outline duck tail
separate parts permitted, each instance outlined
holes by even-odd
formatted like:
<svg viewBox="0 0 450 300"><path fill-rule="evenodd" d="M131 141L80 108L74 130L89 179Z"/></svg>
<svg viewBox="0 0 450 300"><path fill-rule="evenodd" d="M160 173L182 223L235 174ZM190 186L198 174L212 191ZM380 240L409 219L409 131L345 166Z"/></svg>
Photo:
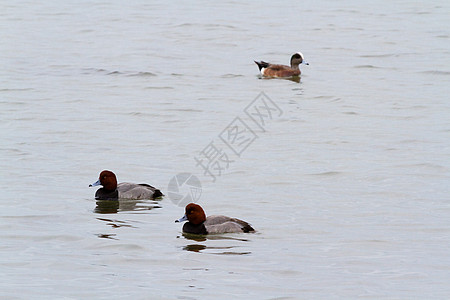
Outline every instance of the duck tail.
<svg viewBox="0 0 450 300"><path fill-rule="evenodd" d="M258 65L260 72L262 68L267 68L269 65L269 63L263 61L257 62L259 61L253 61Z"/></svg>
<svg viewBox="0 0 450 300"><path fill-rule="evenodd" d="M160 190L148 184L144 183L140 183L139 185L144 186L150 188L153 192L153 199L165 196Z"/></svg>

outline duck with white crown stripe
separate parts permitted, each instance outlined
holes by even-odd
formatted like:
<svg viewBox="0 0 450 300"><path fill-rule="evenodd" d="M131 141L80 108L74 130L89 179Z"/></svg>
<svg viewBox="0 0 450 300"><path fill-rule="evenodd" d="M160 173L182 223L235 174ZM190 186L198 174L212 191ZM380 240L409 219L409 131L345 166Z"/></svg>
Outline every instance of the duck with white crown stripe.
<svg viewBox="0 0 450 300"><path fill-rule="evenodd" d="M304 60L304 56L301 52L297 52L292 55L290 62L290 66L277 64L273 64L262 61L259 62L255 61L259 68L262 75L266 77L272 77L287 78L297 76L299 76L301 73L299 66L301 64L310 65Z"/></svg>

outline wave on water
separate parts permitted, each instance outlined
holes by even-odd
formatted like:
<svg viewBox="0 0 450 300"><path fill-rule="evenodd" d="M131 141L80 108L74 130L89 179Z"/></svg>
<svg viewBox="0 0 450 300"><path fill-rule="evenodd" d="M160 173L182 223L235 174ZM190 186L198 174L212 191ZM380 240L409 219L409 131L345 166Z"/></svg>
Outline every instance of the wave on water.
<svg viewBox="0 0 450 300"><path fill-rule="evenodd" d="M353 67L356 68L370 68L368 69L380 68L373 65L357 65Z"/></svg>
<svg viewBox="0 0 450 300"><path fill-rule="evenodd" d="M219 77L221 78L231 78L244 77L244 75L240 74L224 74Z"/></svg>
<svg viewBox="0 0 450 300"><path fill-rule="evenodd" d="M334 176L343 174L343 172L331 171L326 171L328 172L314 173L309 174L309 175L318 176Z"/></svg>
<svg viewBox="0 0 450 300"><path fill-rule="evenodd" d="M152 77L157 76L157 74L147 71L125 71L113 70L115 71L108 70L101 68L84 68L83 71L84 74L89 74L98 73L106 75L122 75L127 76L148 77Z"/></svg>
<svg viewBox="0 0 450 300"><path fill-rule="evenodd" d="M450 71L433 70L429 70L425 71L419 72L423 74L438 75L442 75L447 76L445 75L450 75Z"/></svg>

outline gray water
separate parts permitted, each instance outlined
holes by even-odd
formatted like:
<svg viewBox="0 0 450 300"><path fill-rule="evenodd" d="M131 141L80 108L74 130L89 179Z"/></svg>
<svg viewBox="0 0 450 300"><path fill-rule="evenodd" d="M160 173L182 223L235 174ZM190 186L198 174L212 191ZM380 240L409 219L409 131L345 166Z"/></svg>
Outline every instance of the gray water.
<svg viewBox="0 0 450 300"><path fill-rule="evenodd" d="M367 299L449 299L450 185L450 42L450 6L448 1L377 1L373 2L345 1L181 2L14 1L0 4L0 135L0 190L0 298L5 299ZM184 214L184 205L168 195L169 183L179 173L191 174L201 182L201 194L195 194L207 214L222 214L245 219L258 231L254 234L230 234L198 239L183 236L177 219ZM104 168L115 171L119 181L151 183L166 194L163 200L122 203L106 211L96 206L93 189L87 188ZM291 55L300 50L311 65L302 67L301 81L261 79L253 59L287 64ZM247 134L234 151L226 138L233 125L248 126ZM275 110L266 110L262 128L248 113L263 99ZM221 168L204 170L197 160L216 151ZM184 184L178 194L189 195L191 190Z"/></svg>

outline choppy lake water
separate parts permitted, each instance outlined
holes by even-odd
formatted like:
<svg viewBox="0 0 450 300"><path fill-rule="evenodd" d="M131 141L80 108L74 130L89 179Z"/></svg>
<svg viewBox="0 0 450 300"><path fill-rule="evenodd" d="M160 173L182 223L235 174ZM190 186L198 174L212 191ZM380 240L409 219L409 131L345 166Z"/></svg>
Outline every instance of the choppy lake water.
<svg viewBox="0 0 450 300"><path fill-rule="evenodd" d="M450 52L449 48L450 8L448 1L419 2L297 1L272 2L168 2L17 1L1 4L0 169L2 195L0 203L0 299L328 299L333 298L446 299L450 298L450 205ZM175 194L193 195L209 214L223 214L248 220L258 232L254 234L231 234L198 239L181 235L181 225L173 221L184 214L183 202L173 198ZM87 188L104 168L114 170L119 181L146 182L159 187L167 196L161 201L122 202L119 206L96 206L93 189ZM260 79L253 59L287 64L292 53L302 51L310 66L302 66L301 82ZM184 172L199 179L196 190L184 185L177 189L169 182ZM231 142L231 130L247 127L246 134ZM202 168L214 154L216 167ZM257 107L263 115L254 115Z"/></svg>

